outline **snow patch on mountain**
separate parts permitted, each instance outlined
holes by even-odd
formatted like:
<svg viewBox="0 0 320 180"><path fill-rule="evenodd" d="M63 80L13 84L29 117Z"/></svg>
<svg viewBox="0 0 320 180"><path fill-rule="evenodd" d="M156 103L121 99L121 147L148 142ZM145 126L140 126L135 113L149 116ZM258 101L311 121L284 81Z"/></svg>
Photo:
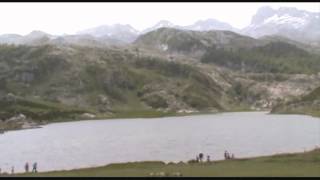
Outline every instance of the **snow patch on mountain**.
<svg viewBox="0 0 320 180"><path fill-rule="evenodd" d="M271 17L266 19L265 19L263 23L262 24L272 23L275 24L289 24L297 28L301 27L307 24L307 20L303 18L295 17L289 16L291 15L286 14L282 16L276 14Z"/></svg>
<svg viewBox="0 0 320 180"><path fill-rule="evenodd" d="M299 41L308 43L317 42L320 40L320 35L319 31L320 25L319 20L320 12L310 12L302 10L298 10L297 8L292 8L284 7L277 9L273 9L269 7L263 7L258 10L256 14L252 17L251 24L245 28L241 30L241 34L248 35L257 38L267 35L278 35L283 36L287 38Z"/></svg>
<svg viewBox="0 0 320 180"><path fill-rule="evenodd" d="M166 51L168 49L168 45L166 44L161 44L160 46L162 50L162 51Z"/></svg>
<svg viewBox="0 0 320 180"><path fill-rule="evenodd" d="M178 28L180 27L174 24L169 21L165 20L162 20L160 21L155 25L142 31L140 34L144 34L149 32L152 31L156 30L160 28Z"/></svg>

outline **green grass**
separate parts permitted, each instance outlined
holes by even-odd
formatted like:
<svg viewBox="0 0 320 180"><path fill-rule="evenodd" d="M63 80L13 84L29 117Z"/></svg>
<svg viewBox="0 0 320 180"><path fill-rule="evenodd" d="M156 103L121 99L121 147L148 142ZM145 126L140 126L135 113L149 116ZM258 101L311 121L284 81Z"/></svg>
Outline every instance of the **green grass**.
<svg viewBox="0 0 320 180"><path fill-rule="evenodd" d="M320 149L303 153L285 154L254 158L229 160L225 161L219 161L212 163L194 163L190 164L184 163L172 163L166 164L160 161L146 162L136 162L116 164L112 164L101 167L78 169L79 170L62 171L46 172L35 174L19 174L16 176L123 176L121 177L136 176L141 177L146 176L150 176L150 173L163 172L170 176L175 172L179 172L184 176L237 176L235 177L244 176L256 176L260 177L269 176L289 176L293 177L312 176L320 176Z"/></svg>
<svg viewBox="0 0 320 180"><path fill-rule="evenodd" d="M297 109L292 110L291 108L291 110L287 110L278 112L271 112L274 114L292 114L303 115L307 115L315 117L320 117L320 111L312 110L311 110L307 108L303 109L295 110ZM305 111L302 111L303 110Z"/></svg>
<svg viewBox="0 0 320 180"><path fill-rule="evenodd" d="M86 112L91 113L96 113L90 109L83 109L69 106L58 103L50 102L46 101L27 98L23 98L17 97L15 101L8 101L2 100L0 103L0 117L7 118L11 117L16 114L19 113L25 114L26 116L31 118L36 121L39 121L43 120L52 122L57 121L61 121L71 119L77 119L78 115Z"/></svg>
<svg viewBox="0 0 320 180"><path fill-rule="evenodd" d="M116 114L110 118L146 118L161 117L170 116L174 116L177 114L173 112L167 112L157 111L152 109L148 110L144 110L142 109L140 110L133 110L121 111L117 111L113 112Z"/></svg>

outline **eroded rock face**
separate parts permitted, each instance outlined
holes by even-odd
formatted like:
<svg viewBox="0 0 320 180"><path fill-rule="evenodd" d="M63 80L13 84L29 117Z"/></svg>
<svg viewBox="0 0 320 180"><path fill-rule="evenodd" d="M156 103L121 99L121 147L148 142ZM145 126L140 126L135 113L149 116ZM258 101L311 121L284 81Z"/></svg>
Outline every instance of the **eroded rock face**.
<svg viewBox="0 0 320 180"><path fill-rule="evenodd" d="M251 78L241 77L235 78L235 82L240 82L243 86L247 88L245 97L246 101L251 104L251 109L261 110L264 109L271 109L276 105L281 102L286 102L291 100L291 99L305 95L309 93L314 89L320 86L320 75L318 74L314 75L296 74L294 75L287 75L286 80L281 81L273 79L266 80L260 81L262 80L255 80Z"/></svg>
<svg viewBox="0 0 320 180"><path fill-rule="evenodd" d="M25 115L20 113L21 114L19 114L8 119L7 121L20 121L21 122L26 120L27 119Z"/></svg>
<svg viewBox="0 0 320 180"><path fill-rule="evenodd" d="M107 97L109 96L103 95L102 94L98 96L99 98L99 103L100 103L106 106L110 106L111 104L111 102L109 98Z"/></svg>
<svg viewBox="0 0 320 180"><path fill-rule="evenodd" d="M8 119L4 119L6 120L0 122L0 128L3 130L20 129L24 127L22 126L27 123L27 117L23 114L20 114L16 115Z"/></svg>
<svg viewBox="0 0 320 180"><path fill-rule="evenodd" d="M146 104L152 107L161 111L176 111L176 112L182 109L192 110L193 108L189 107L186 103L176 97L174 93L178 89L174 89L177 87L170 87L172 88L164 87L164 85L158 84L148 84L150 85L146 85L143 89L144 93L142 97L141 98Z"/></svg>
<svg viewBox="0 0 320 180"><path fill-rule="evenodd" d="M5 101L11 102L15 100L16 98L16 96L12 93L8 93L7 95L3 97Z"/></svg>
<svg viewBox="0 0 320 180"><path fill-rule="evenodd" d="M86 118L91 119L96 117L96 115L89 113L84 113L81 115L82 118Z"/></svg>

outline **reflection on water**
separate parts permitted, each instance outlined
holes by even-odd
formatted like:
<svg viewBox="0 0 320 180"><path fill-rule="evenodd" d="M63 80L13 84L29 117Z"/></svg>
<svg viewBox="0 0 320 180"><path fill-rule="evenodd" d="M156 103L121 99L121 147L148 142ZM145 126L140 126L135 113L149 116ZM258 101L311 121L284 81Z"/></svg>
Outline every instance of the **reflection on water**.
<svg viewBox="0 0 320 180"><path fill-rule="evenodd" d="M25 163L38 162L39 171L70 169L103 165L115 162L142 161L146 160L181 161L193 160L198 153L210 154L211 159L223 159L223 152L227 150L234 153L236 157L242 157L266 155L277 153L302 151L311 149L320 144L320 120L309 116L297 115L270 115L265 112L236 112L234 113L224 113L213 115L197 115L193 116L141 119L96 120L50 124L42 128L8 132L0 135L0 168L4 171L10 172L11 166L15 166L15 172L22 171Z"/></svg>

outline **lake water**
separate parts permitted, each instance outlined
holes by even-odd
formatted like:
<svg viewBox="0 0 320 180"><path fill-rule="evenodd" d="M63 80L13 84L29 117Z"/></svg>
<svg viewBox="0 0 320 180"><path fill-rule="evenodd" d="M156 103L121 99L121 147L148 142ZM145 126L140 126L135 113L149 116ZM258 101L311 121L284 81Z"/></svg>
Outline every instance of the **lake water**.
<svg viewBox="0 0 320 180"><path fill-rule="evenodd" d="M209 154L212 159L218 160L223 159L223 154L226 149L237 157L249 157L288 152L299 152L312 149L320 145L320 119L302 115L271 115L266 112L236 112L205 115L198 115L179 117L126 119L81 121L75 122L57 123L46 125L41 128L7 132L0 136L0 168L4 171L10 172L11 166L15 166L16 173L22 171L26 161L31 165L34 161L38 162L39 171L70 169L97 166L118 162L157 160L178 162L193 159L199 153Z"/></svg>

